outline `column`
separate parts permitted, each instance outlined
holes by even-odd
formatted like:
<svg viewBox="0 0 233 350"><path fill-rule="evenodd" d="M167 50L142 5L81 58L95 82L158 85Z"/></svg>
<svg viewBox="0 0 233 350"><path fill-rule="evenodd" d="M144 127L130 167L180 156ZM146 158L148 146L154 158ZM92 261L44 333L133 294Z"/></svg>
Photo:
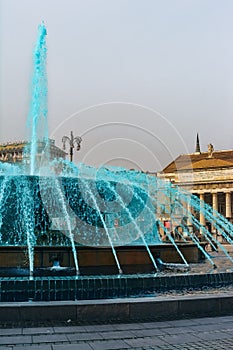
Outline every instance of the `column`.
<svg viewBox="0 0 233 350"><path fill-rule="evenodd" d="M191 209L191 198L192 194L191 193L187 193L189 194L186 194L186 198L185 200L181 202L183 209L183 213L180 214L183 215L187 218L186 223L187 225L191 225L192 224Z"/></svg>
<svg viewBox="0 0 233 350"><path fill-rule="evenodd" d="M227 192L225 193L225 197L226 213L226 218L231 218L231 192Z"/></svg>
<svg viewBox="0 0 233 350"><path fill-rule="evenodd" d="M203 212L204 208L204 193L201 193L200 196L200 224L203 226L207 225L206 224L205 217Z"/></svg>
<svg viewBox="0 0 233 350"><path fill-rule="evenodd" d="M189 200L187 207L188 213L188 220L187 224L190 225L192 225L192 213L191 212L192 208Z"/></svg>
<svg viewBox="0 0 233 350"><path fill-rule="evenodd" d="M218 210L218 200L217 193L212 193L212 204L213 210L219 211Z"/></svg>
<svg viewBox="0 0 233 350"><path fill-rule="evenodd" d="M218 211L218 201L217 192L213 192L212 195L212 206L213 210ZM212 223L212 225L211 229L213 233L217 230L216 229L214 225Z"/></svg>

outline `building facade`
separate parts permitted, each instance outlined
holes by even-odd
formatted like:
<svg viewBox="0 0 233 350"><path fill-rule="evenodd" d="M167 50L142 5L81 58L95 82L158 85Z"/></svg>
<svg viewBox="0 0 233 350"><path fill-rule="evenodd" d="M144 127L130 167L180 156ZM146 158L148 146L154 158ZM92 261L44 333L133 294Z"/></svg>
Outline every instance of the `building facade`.
<svg viewBox="0 0 233 350"><path fill-rule="evenodd" d="M158 175L160 178L169 180L172 184L177 185L188 191L192 194L197 196L201 200L210 205L215 210L224 216L230 221L233 222L233 150L229 150L215 151L212 144L209 144L207 152L200 152L199 141L197 138L196 153L180 155L176 159L163 169ZM201 224L214 233L214 229L208 221L207 223L204 216L201 212L197 215Z"/></svg>
<svg viewBox="0 0 233 350"><path fill-rule="evenodd" d="M30 146L30 144L26 141L17 141L15 142L9 142L0 144L0 162L15 163L21 163L24 161L29 161L30 156L28 151ZM55 158L61 158L65 159L67 154L67 153L55 145L55 140L49 139L49 156L51 160ZM45 141L38 141L37 144L37 152L36 159L37 157L37 162L40 162L43 153L46 146L46 145Z"/></svg>

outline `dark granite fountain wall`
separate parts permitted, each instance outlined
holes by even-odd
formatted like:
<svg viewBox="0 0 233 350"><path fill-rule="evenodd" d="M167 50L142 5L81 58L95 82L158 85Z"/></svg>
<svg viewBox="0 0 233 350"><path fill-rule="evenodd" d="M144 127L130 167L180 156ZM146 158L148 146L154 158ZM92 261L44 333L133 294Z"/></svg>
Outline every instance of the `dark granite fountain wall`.
<svg viewBox="0 0 233 350"><path fill-rule="evenodd" d="M70 277L56 277L42 278L36 277L32 280L26 277L0 278L0 302L33 301L87 300L90 299L99 299L140 296L156 296L156 293L174 290L178 291L190 289L200 289L206 287L217 287L229 285L233 283L233 273L220 273L216 274L204 274L159 276L147 275L109 276L92 276Z"/></svg>

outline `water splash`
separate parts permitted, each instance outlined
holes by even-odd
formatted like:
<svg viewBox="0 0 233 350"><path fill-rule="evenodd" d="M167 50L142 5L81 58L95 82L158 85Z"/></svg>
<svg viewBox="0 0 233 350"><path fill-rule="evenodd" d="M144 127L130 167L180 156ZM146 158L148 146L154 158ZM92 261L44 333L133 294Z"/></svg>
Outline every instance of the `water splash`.
<svg viewBox="0 0 233 350"><path fill-rule="evenodd" d="M72 220L72 212L67 204L67 203L63 190L62 192L62 187L58 177L54 176L47 177L43 176L39 179L40 187L40 195L43 202L43 206L48 210L50 214L50 218L62 220L62 229L65 234L69 238L74 260L75 270L76 268L76 274L79 275L79 269L78 258L74 240ZM60 229L59 224L57 229Z"/></svg>
<svg viewBox="0 0 233 350"><path fill-rule="evenodd" d="M47 84L46 63L47 51L46 44L46 40L47 30L43 22L38 28L38 37L33 54L33 71L31 93L31 98L30 109L28 117L27 125L30 133L30 140L29 145L25 151L25 152L30 154L30 174L33 175L36 173L37 163L38 159L37 154L38 148L37 144L39 139L48 142L48 125L47 116L48 112L47 105Z"/></svg>
<svg viewBox="0 0 233 350"><path fill-rule="evenodd" d="M87 181L84 179L82 179L82 183L83 183L90 198L93 203L94 206L97 211L102 223L104 229L107 237L107 239L111 247L114 258L118 269L119 274L122 274L122 270L119 262L112 238L106 224L102 214L97 203L97 201L90 188Z"/></svg>
<svg viewBox="0 0 233 350"><path fill-rule="evenodd" d="M34 267L34 245L52 246L71 245L73 253L76 270L79 274L79 269L76 245L111 247L119 272L122 272L115 247L122 245L138 245L143 243L156 271L159 267L150 249L150 245L167 244L160 236L162 231L175 248L186 266L188 265L172 233L164 225L162 213L171 220L173 226L179 225L182 229L182 233L177 231L180 240L186 244L193 242L203 254L211 265L215 267L212 257L204 250L201 240L194 234L190 232L186 224L182 222L182 215L186 215L189 219L192 226L199 230L204 240L214 248L221 249L233 264L233 260L223 245L204 227L199 222L193 211L203 215L229 244L233 244L233 226L220 214L194 196L168 182L137 171L131 171L118 167L109 167L97 169L81 164L77 167L68 161L55 160L46 164L49 159L48 155L41 171L38 156L38 141L42 140L48 144L47 95L47 85L46 62L47 55L46 40L47 31L43 22L38 29L38 37L33 54L33 72L31 92L31 101L27 124L30 131L30 142L24 153L29 155L28 159L30 166L29 176L28 171L14 165L6 164L0 164L0 245L7 245L28 246L29 271L32 276ZM53 231L57 231L55 240ZM182 214L176 214L176 210Z"/></svg>

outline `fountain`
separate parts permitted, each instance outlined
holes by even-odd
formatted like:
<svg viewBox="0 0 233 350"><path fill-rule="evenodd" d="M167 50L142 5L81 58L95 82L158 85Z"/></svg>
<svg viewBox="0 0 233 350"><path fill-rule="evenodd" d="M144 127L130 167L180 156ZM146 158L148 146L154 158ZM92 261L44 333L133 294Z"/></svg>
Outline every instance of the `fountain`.
<svg viewBox="0 0 233 350"><path fill-rule="evenodd" d="M201 226L197 218L197 213L203 214L229 244L233 242L233 226L221 215L196 197L168 182L141 172L115 167L103 167L96 169L81 163L77 166L70 162L60 159L50 159L47 119L46 34L46 29L43 23L39 28L38 38L34 52L34 69L32 83L32 99L28 119L30 134L29 146L25 147L25 161L22 165L0 163L0 301L33 301L92 299L147 295L171 289L230 284L233 280L233 274L229 272L208 273L200 275L190 273L191 264L207 262L210 271L218 269L214 259L206 250L207 243L215 250L221 250L232 264L232 258L226 249L205 227ZM37 142L42 139L45 145L42 157L38 159ZM165 225L161 215L168 217ZM198 236L193 229L198 231Z"/></svg>

